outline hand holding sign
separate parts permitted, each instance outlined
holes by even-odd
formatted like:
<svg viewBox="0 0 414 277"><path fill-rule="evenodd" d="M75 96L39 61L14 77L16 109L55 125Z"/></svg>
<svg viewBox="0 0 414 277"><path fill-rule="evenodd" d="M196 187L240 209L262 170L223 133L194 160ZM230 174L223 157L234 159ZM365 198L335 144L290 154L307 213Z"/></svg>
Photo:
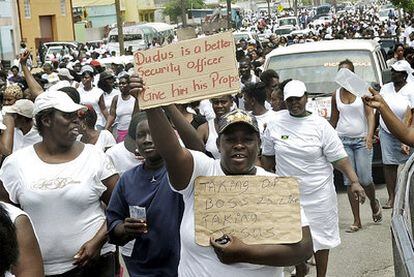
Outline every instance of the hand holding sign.
<svg viewBox="0 0 414 277"><path fill-rule="evenodd" d="M141 109L145 109L177 103L186 103L194 101L228 94L236 92L240 89L240 85L235 55L234 39L231 32L220 34L197 39L188 40L166 46L161 48L151 49L144 51L139 51L134 54L135 58L135 70L139 76L143 78L147 86L145 90L141 90L139 101Z"/></svg>
<svg viewBox="0 0 414 277"><path fill-rule="evenodd" d="M300 241L302 237L300 215L299 192L297 179L282 177L252 176L215 176L213 177L197 177L195 187L195 221L196 243L205 246L212 245L220 249L233 244L232 237L236 236L245 244L268 244L291 243ZM230 238L229 242L220 244L224 240L215 241L210 237L218 238L226 233Z"/></svg>

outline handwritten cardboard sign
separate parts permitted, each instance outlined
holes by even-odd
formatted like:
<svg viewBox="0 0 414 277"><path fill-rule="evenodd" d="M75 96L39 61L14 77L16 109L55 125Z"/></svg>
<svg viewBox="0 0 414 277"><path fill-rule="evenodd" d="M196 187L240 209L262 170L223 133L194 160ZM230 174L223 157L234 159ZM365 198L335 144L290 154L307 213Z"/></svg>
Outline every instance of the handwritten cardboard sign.
<svg viewBox="0 0 414 277"><path fill-rule="evenodd" d="M294 243L302 239L298 182L295 178L287 177L261 176L216 176L212 177L197 177L195 184L195 200L194 204L195 214L195 225L196 243L203 246L208 246L210 237L219 238L225 233L235 235L247 244L271 244Z"/></svg>
<svg viewBox="0 0 414 277"><path fill-rule="evenodd" d="M141 94L139 101L140 109L146 109L154 107L167 105L173 103L186 103L194 101L228 94L236 92L240 89L240 85L235 55L235 47L233 37L231 33L223 33L202 38L186 40L175 44L171 44L161 48L156 48L143 51L139 51L134 54L136 72L142 77L147 87L145 93Z"/></svg>

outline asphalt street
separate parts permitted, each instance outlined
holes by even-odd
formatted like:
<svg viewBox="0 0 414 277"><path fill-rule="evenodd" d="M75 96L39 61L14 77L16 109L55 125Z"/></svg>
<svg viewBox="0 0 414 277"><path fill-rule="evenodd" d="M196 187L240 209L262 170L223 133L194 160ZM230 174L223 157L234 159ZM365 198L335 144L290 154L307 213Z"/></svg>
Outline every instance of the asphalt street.
<svg viewBox="0 0 414 277"><path fill-rule="evenodd" d="M334 277L390 277L394 275L390 227L391 210L383 210L383 220L380 224L372 222L372 214L368 201L360 209L363 228L357 232L349 234L345 231L353 221L352 214L345 189L340 189L338 193L339 221L341 239L342 241L341 245L331 251L329 260L327 276ZM377 197L383 205L387 199L387 193L385 185L377 185L376 188ZM309 276L316 276L316 269L312 265Z"/></svg>

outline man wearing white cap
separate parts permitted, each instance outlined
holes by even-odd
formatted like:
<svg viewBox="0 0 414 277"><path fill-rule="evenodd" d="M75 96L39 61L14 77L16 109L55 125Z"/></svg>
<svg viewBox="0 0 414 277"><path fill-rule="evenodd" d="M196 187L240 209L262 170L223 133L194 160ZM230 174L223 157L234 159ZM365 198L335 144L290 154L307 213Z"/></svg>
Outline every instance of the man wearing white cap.
<svg viewBox="0 0 414 277"><path fill-rule="evenodd" d="M333 167L341 171L350 181L352 195L362 203L365 199L365 192L359 183L358 178L349 161L345 150L341 141L333 127L323 118L306 110L307 97L306 86L302 81L292 80L284 86L284 99L286 103L287 109L278 112L272 121L268 123L263 138L263 165L265 169L275 171L280 176L294 176L299 179L300 199L301 204L308 219L313 241L313 248L315 255L318 277L326 276L329 250L340 244L337 202L335 188L333 180ZM303 270L304 264L298 270Z"/></svg>
<svg viewBox="0 0 414 277"><path fill-rule="evenodd" d="M67 87L76 87L79 85L78 84L74 79L69 70L70 69L64 68L60 68L57 70L58 72L59 81L48 89L49 90L59 90L60 88Z"/></svg>
<svg viewBox="0 0 414 277"><path fill-rule="evenodd" d="M42 140L37 130L34 126L33 117L33 109L34 105L33 102L27 99L21 99L16 101L13 105L3 107L3 111L7 114L4 117L3 121L7 128L3 135L3 142L5 147L5 151L4 155L9 155L17 150L36 143Z"/></svg>

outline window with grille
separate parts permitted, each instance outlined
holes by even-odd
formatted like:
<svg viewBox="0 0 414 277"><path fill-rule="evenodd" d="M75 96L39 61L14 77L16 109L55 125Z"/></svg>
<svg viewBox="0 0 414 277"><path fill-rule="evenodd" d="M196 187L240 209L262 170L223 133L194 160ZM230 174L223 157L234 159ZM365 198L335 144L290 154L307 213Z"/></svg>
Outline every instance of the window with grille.
<svg viewBox="0 0 414 277"><path fill-rule="evenodd" d="M62 16L66 16L66 0L60 0L60 6L61 14Z"/></svg>
<svg viewBox="0 0 414 277"><path fill-rule="evenodd" d="M31 11L30 0L24 0L24 12L25 18L31 18Z"/></svg>

